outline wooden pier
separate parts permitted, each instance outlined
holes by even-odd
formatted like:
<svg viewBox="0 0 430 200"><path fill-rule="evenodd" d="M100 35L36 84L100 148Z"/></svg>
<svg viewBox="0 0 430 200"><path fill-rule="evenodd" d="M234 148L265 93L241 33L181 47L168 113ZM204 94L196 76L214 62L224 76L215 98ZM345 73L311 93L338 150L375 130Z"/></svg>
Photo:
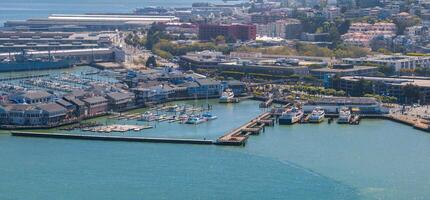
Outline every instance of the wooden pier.
<svg viewBox="0 0 430 200"><path fill-rule="evenodd" d="M218 145L225 145L240 146L245 145L245 144L247 140L250 135L256 135L263 131L265 126L272 126L274 125L274 121L270 112L265 112L248 122L238 128L232 130L219 138L218 139L215 143Z"/></svg>

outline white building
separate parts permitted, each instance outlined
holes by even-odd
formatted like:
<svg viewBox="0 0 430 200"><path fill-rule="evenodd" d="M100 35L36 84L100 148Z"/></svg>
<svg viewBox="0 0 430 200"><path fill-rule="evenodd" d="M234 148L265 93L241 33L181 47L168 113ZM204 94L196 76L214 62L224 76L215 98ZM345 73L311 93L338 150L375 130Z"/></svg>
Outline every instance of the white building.
<svg viewBox="0 0 430 200"><path fill-rule="evenodd" d="M374 24L364 23L352 23L347 33L341 36L342 40L347 44L357 46L365 47L369 47L372 39L377 36L394 37L396 34L396 25L393 23L381 22L379 22Z"/></svg>
<svg viewBox="0 0 430 200"><path fill-rule="evenodd" d="M342 60L345 63L357 65L362 64L372 64L384 66L391 67L395 69L395 71L399 71L402 69L414 69L418 67L429 68L430 68L430 56L415 56L395 55L380 55L376 56L357 58L346 58Z"/></svg>

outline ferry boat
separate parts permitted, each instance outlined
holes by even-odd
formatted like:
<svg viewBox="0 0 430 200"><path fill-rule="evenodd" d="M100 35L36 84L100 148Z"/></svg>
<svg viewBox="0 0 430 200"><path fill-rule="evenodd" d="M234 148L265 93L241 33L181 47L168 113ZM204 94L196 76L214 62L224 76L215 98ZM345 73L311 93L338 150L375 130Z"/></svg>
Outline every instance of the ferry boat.
<svg viewBox="0 0 430 200"><path fill-rule="evenodd" d="M213 120L217 119L217 116L214 115L208 112L207 112L203 114L202 117L208 120Z"/></svg>
<svg viewBox="0 0 430 200"><path fill-rule="evenodd" d="M352 117L351 112L347 107L343 107L339 112L339 117L337 123L341 124L345 124L350 123Z"/></svg>
<svg viewBox="0 0 430 200"><path fill-rule="evenodd" d="M293 124L298 122L302 119L304 114L302 110L297 108L294 108L286 112L282 113L282 114L279 118L279 124Z"/></svg>
<svg viewBox="0 0 430 200"><path fill-rule="evenodd" d="M219 97L219 102L222 103L234 103L238 102L238 99L234 97L234 94L232 90L230 89L226 89L222 94L220 98Z"/></svg>
<svg viewBox="0 0 430 200"><path fill-rule="evenodd" d="M316 107L312 112L310 115L309 120L310 123L319 123L323 121L324 121L325 115L325 111L320 107Z"/></svg>
<svg viewBox="0 0 430 200"><path fill-rule="evenodd" d="M190 116L186 122L186 124L199 124L204 122L207 121L204 117L196 116L196 115L194 116Z"/></svg>

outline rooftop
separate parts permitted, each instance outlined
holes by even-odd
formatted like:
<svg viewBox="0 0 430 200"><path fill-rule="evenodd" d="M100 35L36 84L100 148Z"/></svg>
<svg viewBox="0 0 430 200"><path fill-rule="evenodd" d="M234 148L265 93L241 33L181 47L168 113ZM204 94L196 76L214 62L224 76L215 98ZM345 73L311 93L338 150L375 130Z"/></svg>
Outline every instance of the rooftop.
<svg viewBox="0 0 430 200"><path fill-rule="evenodd" d="M373 81L377 81L391 84L392 85L399 85L403 86L408 84L412 84L421 87L430 87L430 80L426 79L418 78L405 78L381 77L376 77L358 76L344 76L346 77L342 77L342 79L352 81L358 81L362 79L364 80Z"/></svg>

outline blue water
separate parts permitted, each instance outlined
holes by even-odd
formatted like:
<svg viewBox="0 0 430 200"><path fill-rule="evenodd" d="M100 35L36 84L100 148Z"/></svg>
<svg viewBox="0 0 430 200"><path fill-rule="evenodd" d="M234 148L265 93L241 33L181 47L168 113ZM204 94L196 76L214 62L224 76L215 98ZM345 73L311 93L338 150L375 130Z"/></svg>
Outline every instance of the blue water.
<svg viewBox="0 0 430 200"><path fill-rule="evenodd" d="M266 128L265 132L257 136L252 136L245 147L232 147L92 141L25 138L12 137L7 134L0 135L0 199L72 199L317 199L427 199L430 195L430 175L427 171L430 167L430 135L400 124L382 120L363 120L359 126L354 126L322 123L316 125L308 124L289 126L278 126ZM260 112L256 102L247 101L232 105L218 104L215 111L223 115L228 115L228 110L233 110L239 117ZM193 132L194 127L183 125L171 128L177 130L173 136L202 137L211 132L201 124L200 131ZM227 118L220 118L217 125L219 130L226 129L245 118L234 120ZM166 133L159 127L153 130L160 130L160 135L172 136L172 132Z"/></svg>
<svg viewBox="0 0 430 200"><path fill-rule="evenodd" d="M193 2L202 2L198 0L176 0L178 1L170 0L124 0L120 1L116 0L0 0L0 27L6 20L12 20L34 18L45 18L51 14L77 14L95 12L131 12L133 9L147 6L183 7L190 6ZM204 0L204 2L209 2L222 3L222 0Z"/></svg>

